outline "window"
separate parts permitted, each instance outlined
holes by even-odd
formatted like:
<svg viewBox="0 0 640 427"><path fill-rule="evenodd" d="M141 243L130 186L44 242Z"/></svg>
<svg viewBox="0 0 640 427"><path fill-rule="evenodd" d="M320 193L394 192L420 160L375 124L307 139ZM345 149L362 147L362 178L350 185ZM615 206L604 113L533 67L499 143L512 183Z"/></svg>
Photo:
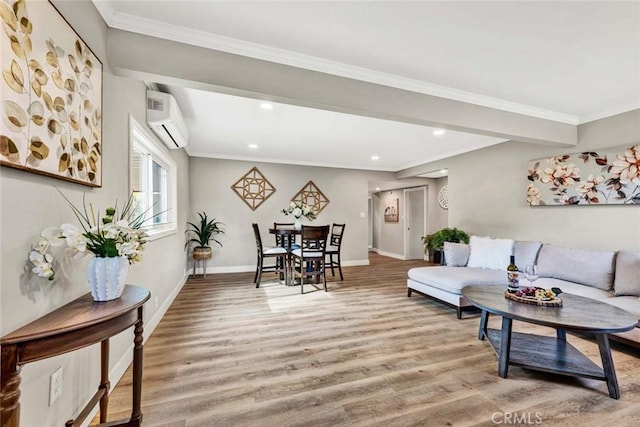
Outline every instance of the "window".
<svg viewBox="0 0 640 427"><path fill-rule="evenodd" d="M130 186L136 202L135 214L145 214L149 218L144 226L151 240L176 232L177 188L177 179L176 164L163 147L153 141L134 118L130 116L130 135L131 143L130 168Z"/></svg>

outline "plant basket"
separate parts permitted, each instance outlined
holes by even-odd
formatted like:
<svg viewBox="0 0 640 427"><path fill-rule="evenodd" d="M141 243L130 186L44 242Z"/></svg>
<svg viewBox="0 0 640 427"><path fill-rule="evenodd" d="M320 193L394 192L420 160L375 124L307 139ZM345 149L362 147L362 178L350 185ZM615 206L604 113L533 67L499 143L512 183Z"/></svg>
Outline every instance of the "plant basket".
<svg viewBox="0 0 640 427"><path fill-rule="evenodd" d="M212 251L211 247L195 247L193 250L193 258L196 260L201 260L210 259L212 256Z"/></svg>

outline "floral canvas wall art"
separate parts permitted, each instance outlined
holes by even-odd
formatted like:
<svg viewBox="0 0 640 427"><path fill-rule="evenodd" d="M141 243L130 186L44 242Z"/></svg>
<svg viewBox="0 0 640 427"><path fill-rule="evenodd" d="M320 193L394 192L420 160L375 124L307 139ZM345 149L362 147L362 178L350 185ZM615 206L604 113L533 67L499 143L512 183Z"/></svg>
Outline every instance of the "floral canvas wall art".
<svg viewBox="0 0 640 427"><path fill-rule="evenodd" d="M556 156L529 161L528 168L527 202L529 206L549 205L600 205L611 204L640 205L640 144L629 147L624 147Z"/></svg>
<svg viewBox="0 0 640 427"><path fill-rule="evenodd" d="M0 120L0 164L95 187L101 186L102 146L102 64L53 6L48 1L0 0L0 8L3 30L0 40L2 78L0 82L2 109Z"/></svg>

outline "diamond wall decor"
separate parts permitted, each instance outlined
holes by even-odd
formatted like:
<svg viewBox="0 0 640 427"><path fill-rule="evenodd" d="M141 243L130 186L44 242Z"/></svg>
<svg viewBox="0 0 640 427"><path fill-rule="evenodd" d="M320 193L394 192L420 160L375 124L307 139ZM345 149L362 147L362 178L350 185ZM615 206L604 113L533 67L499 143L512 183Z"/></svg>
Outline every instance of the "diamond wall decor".
<svg viewBox="0 0 640 427"><path fill-rule="evenodd" d="M234 192L254 211L276 191L275 187L268 181L256 167L254 167L235 183L231 187Z"/></svg>
<svg viewBox="0 0 640 427"><path fill-rule="evenodd" d="M326 197L320 190L313 182L314 181L310 181L293 197L292 201L297 202L303 203L310 207L315 214L317 215L328 205L329 201Z"/></svg>

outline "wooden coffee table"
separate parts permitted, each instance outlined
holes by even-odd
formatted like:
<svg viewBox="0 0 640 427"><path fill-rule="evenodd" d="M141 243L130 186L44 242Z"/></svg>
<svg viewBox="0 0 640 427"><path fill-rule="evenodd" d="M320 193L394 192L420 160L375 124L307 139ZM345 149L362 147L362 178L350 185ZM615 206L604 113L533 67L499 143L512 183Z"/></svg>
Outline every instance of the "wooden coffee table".
<svg viewBox="0 0 640 427"><path fill-rule="evenodd" d="M504 297L505 286L470 286L462 289L462 295L472 304L482 310L478 336L480 340L487 339L498 355L498 372L500 377L506 378L509 365L557 374L589 378L606 381L610 396L615 399L620 399L620 394L607 334L628 331L635 327L638 320L633 314L612 305L592 299L572 294L563 293L559 296L563 301L563 307L541 307L510 300ZM598 344L603 367L601 368L566 341L566 330L594 334ZM557 330L556 337L541 336L530 334L512 332L512 320L516 320L551 327ZM487 328L487 322L490 314L502 316L502 327L500 331Z"/></svg>

